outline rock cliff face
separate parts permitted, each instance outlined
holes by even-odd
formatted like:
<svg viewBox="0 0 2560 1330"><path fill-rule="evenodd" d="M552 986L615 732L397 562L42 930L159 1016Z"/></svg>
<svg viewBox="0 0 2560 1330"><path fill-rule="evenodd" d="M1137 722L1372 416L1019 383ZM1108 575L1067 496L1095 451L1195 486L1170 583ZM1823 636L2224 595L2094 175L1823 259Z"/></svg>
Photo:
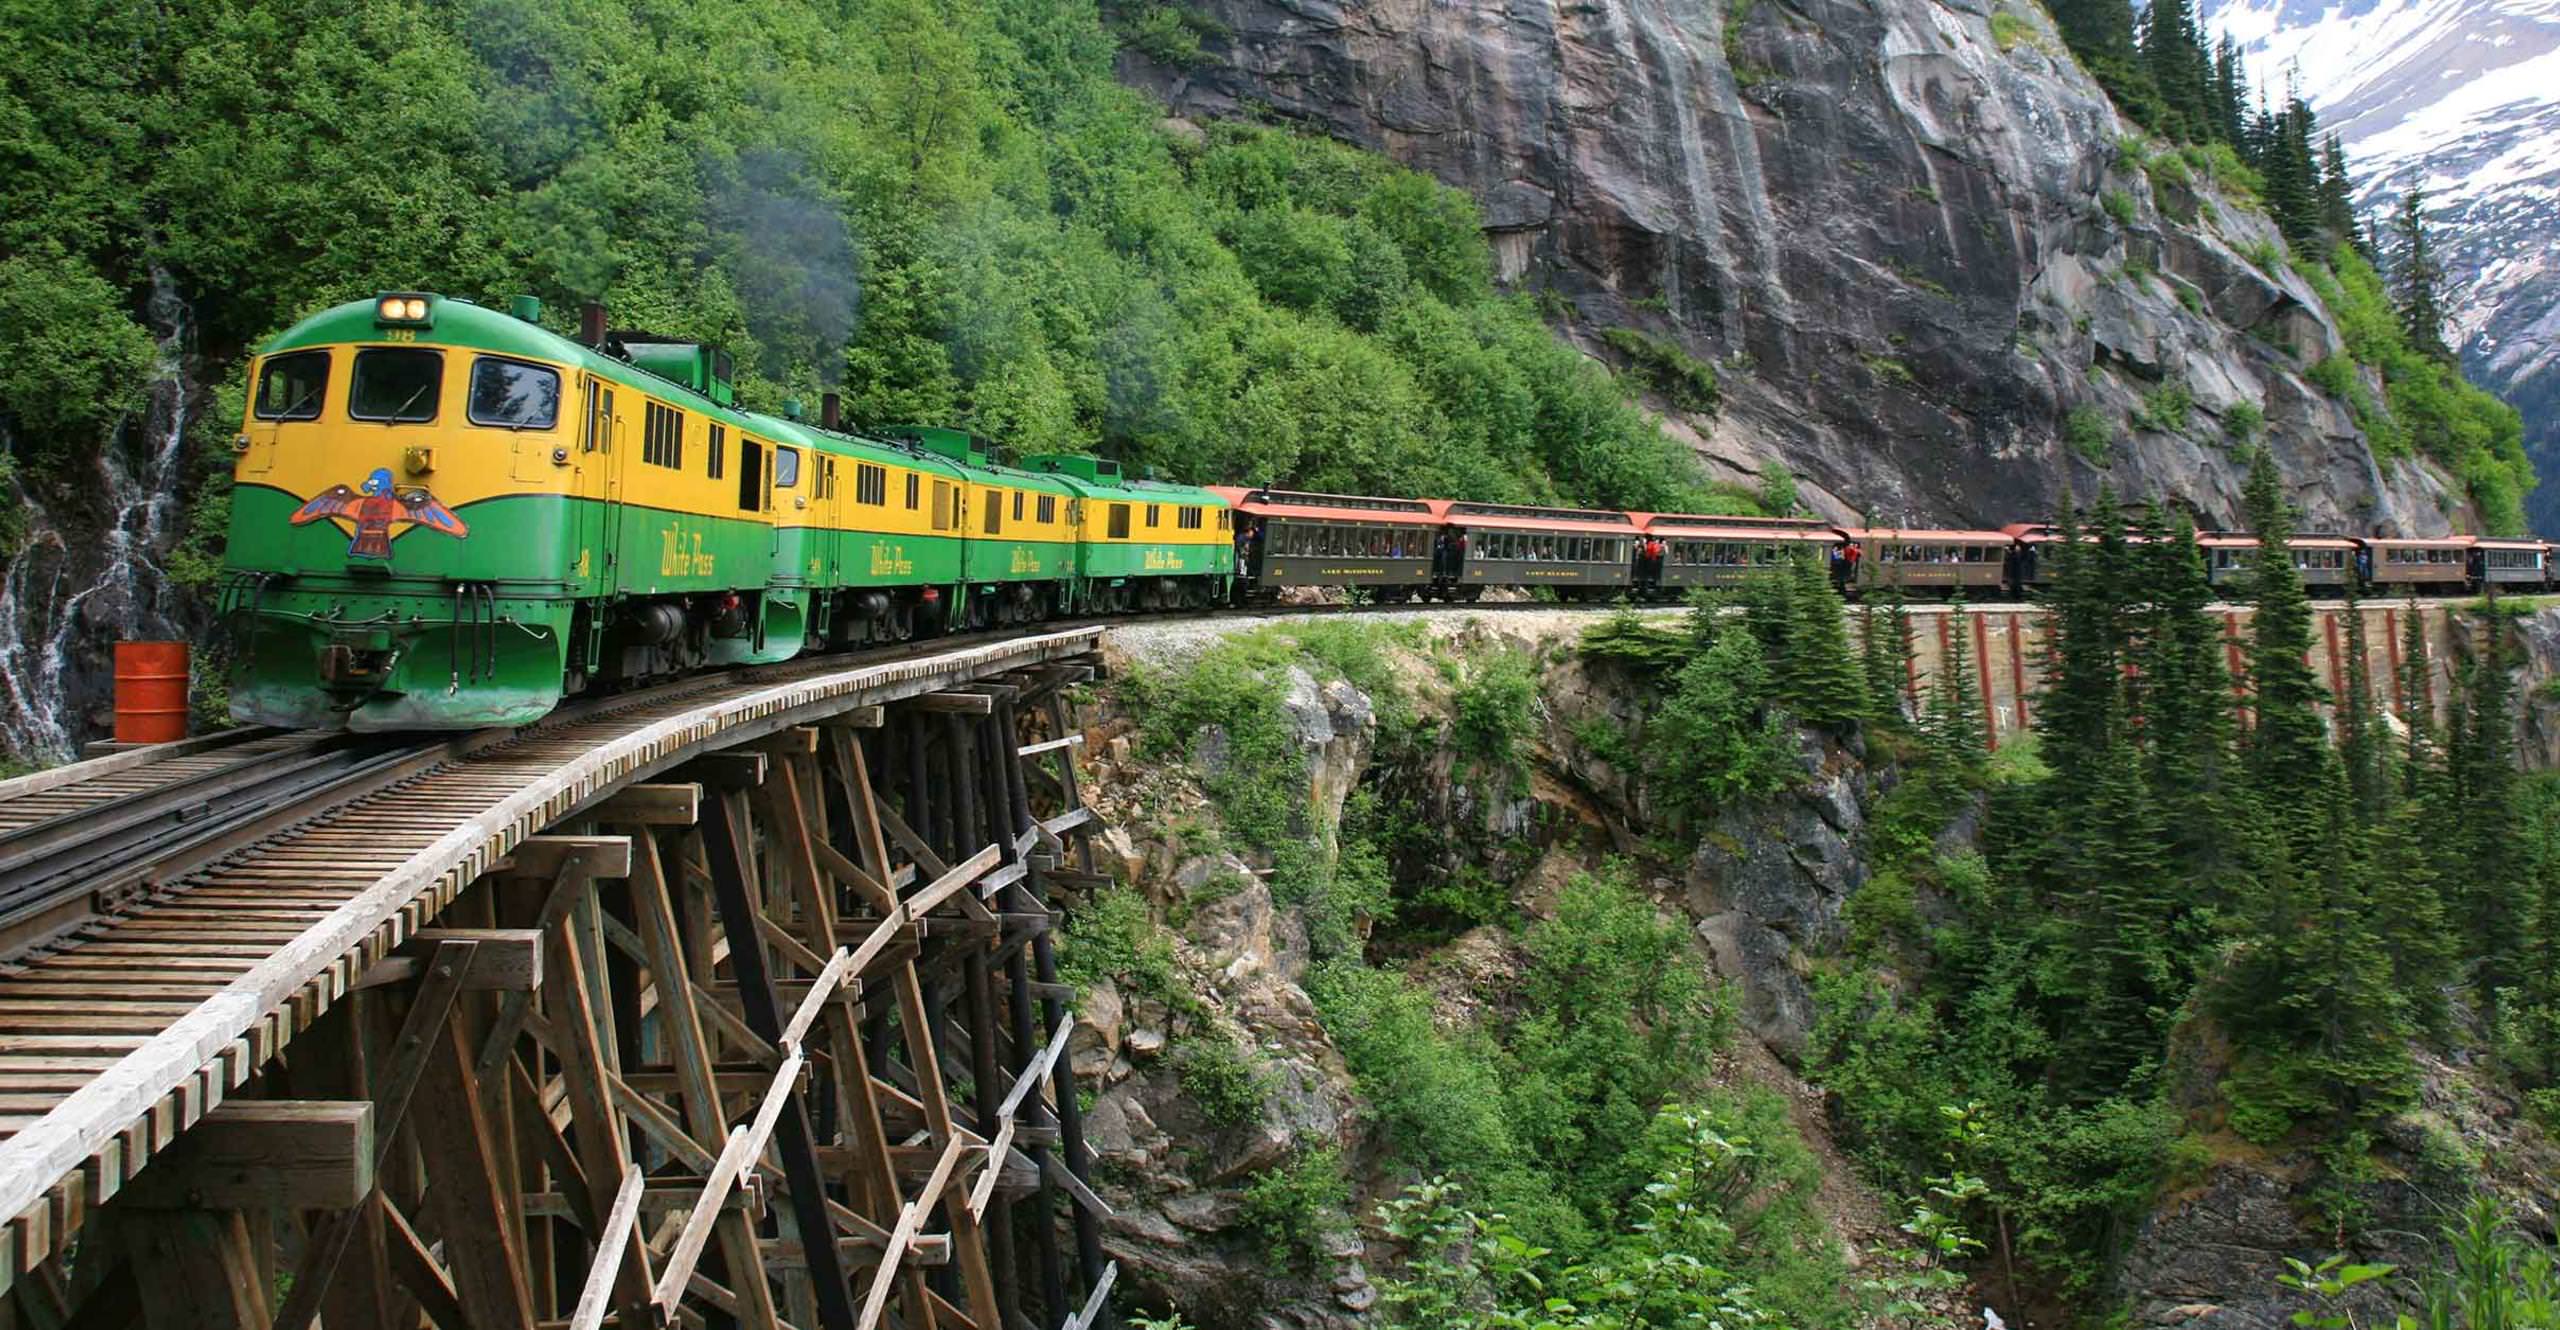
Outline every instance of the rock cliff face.
<svg viewBox="0 0 2560 1330"><path fill-rule="evenodd" d="M2271 224L2205 183L2154 187L2105 97L2068 58L2041 7L1998 0L1600 0L1589 3L1296 0L1198 0L1223 29L1194 68L1166 67L1126 54L1123 73L1190 117L1273 114L1385 152L1481 198L1505 281L1557 297L1567 330L1599 354L1618 327L1670 338L1719 370L1725 403L1717 415L1676 420L1711 463L1747 480L1767 457L1785 462L1832 517L1999 524L2048 512L2064 491L2170 495L2219 523L2235 513L2241 467L2232 446L2255 410L2313 524L2427 533L2464 525L2460 502L2428 467L2374 463L2345 409L2301 374L2342 344L2316 294L2282 264ZM2066 446L2062 430L2077 408L2084 439Z"/></svg>

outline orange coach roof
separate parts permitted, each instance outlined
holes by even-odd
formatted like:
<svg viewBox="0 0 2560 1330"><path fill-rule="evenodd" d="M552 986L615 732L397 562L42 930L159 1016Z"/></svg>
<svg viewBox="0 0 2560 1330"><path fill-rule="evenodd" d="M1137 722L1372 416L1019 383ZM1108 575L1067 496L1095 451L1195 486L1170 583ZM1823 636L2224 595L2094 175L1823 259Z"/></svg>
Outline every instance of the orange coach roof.
<svg viewBox="0 0 2560 1330"><path fill-rule="evenodd" d="M1852 539L1907 543L1945 543L2010 544L2014 540L2008 533L1999 531L1870 528L1866 529L1844 529L1844 533Z"/></svg>
<svg viewBox="0 0 2560 1330"><path fill-rule="evenodd" d="M2469 535L2453 535L2440 537L2362 537L2363 543L2378 547L2438 547L2445 546L2468 547L2476 543L2484 543ZM2519 544L2528 542L2509 542Z"/></svg>
<svg viewBox="0 0 2560 1330"><path fill-rule="evenodd" d="M1812 519L1774 519L1744 515L1709 515L1632 512L1627 514L1637 528L1649 534L1691 534L1716 536L1737 540L1803 540L1836 541L1842 538L1837 527Z"/></svg>
<svg viewBox="0 0 2560 1330"><path fill-rule="evenodd" d="M1217 486L1205 487L1225 499L1235 510L1261 516L1303 520L1379 522L1425 525L1440 525L1439 501L1380 498Z"/></svg>
<svg viewBox="0 0 2560 1330"><path fill-rule="evenodd" d="M2198 545L2208 548L2256 548L2261 542L2255 534L2242 532L2211 532L2199 534ZM2344 537L2324 535L2296 535L2287 542L2292 548L2314 548L2351 549L2356 542Z"/></svg>
<svg viewBox="0 0 2560 1330"><path fill-rule="evenodd" d="M1585 532L1615 535L1635 535L1638 530L1625 512L1590 510L1544 509L1509 505L1474 504L1461 501L1431 500L1433 507L1442 512L1448 525L1474 530L1499 530L1541 532ZM1459 512L1460 507L1476 508L1480 511Z"/></svg>

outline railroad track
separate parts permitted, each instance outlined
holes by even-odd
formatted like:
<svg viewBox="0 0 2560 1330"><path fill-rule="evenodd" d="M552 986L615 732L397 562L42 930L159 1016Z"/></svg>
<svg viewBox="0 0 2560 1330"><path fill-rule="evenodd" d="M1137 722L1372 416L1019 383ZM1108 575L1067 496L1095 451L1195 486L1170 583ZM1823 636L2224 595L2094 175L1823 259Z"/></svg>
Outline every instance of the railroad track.
<svg viewBox="0 0 2560 1330"><path fill-rule="evenodd" d="M1072 628L947 640L722 673L578 704L526 729L420 739L254 734L151 759L136 751L0 787L0 884L17 884L18 958L0 970L0 1220L8 1223L0 1288L63 1247L84 1216L344 995L356 976L396 948L520 842L628 785L698 755L856 705L913 696L985 674L1090 651L1100 628Z"/></svg>

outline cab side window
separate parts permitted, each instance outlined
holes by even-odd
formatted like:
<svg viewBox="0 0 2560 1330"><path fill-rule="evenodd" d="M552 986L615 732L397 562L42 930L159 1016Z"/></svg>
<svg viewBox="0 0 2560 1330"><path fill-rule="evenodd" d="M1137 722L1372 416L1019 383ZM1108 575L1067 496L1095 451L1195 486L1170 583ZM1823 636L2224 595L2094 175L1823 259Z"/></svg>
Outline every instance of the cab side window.
<svg viewBox="0 0 2560 1330"><path fill-rule="evenodd" d="M466 405L467 418L474 425L520 430L549 430L557 424L561 382L558 372L547 367L485 354L473 362Z"/></svg>
<svg viewBox="0 0 2560 1330"><path fill-rule="evenodd" d="M313 420L319 416L327 388L330 355L325 351L313 350L270 357L261 367L253 410L256 419L274 421Z"/></svg>

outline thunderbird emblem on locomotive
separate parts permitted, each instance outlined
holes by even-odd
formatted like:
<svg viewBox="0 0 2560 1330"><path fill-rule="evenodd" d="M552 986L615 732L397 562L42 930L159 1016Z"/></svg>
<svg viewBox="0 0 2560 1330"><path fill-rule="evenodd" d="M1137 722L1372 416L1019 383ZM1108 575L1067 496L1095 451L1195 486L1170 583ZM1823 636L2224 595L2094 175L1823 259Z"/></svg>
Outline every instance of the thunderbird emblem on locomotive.
<svg viewBox="0 0 2560 1330"><path fill-rule="evenodd" d="M326 519L340 519L353 523L353 535L348 550L349 557L388 561L391 554L390 544L395 524L423 525L458 538L467 537L468 527L456 514L423 489L398 491L388 468L377 468L364 480L360 493L340 483L305 503L289 519L296 526Z"/></svg>

